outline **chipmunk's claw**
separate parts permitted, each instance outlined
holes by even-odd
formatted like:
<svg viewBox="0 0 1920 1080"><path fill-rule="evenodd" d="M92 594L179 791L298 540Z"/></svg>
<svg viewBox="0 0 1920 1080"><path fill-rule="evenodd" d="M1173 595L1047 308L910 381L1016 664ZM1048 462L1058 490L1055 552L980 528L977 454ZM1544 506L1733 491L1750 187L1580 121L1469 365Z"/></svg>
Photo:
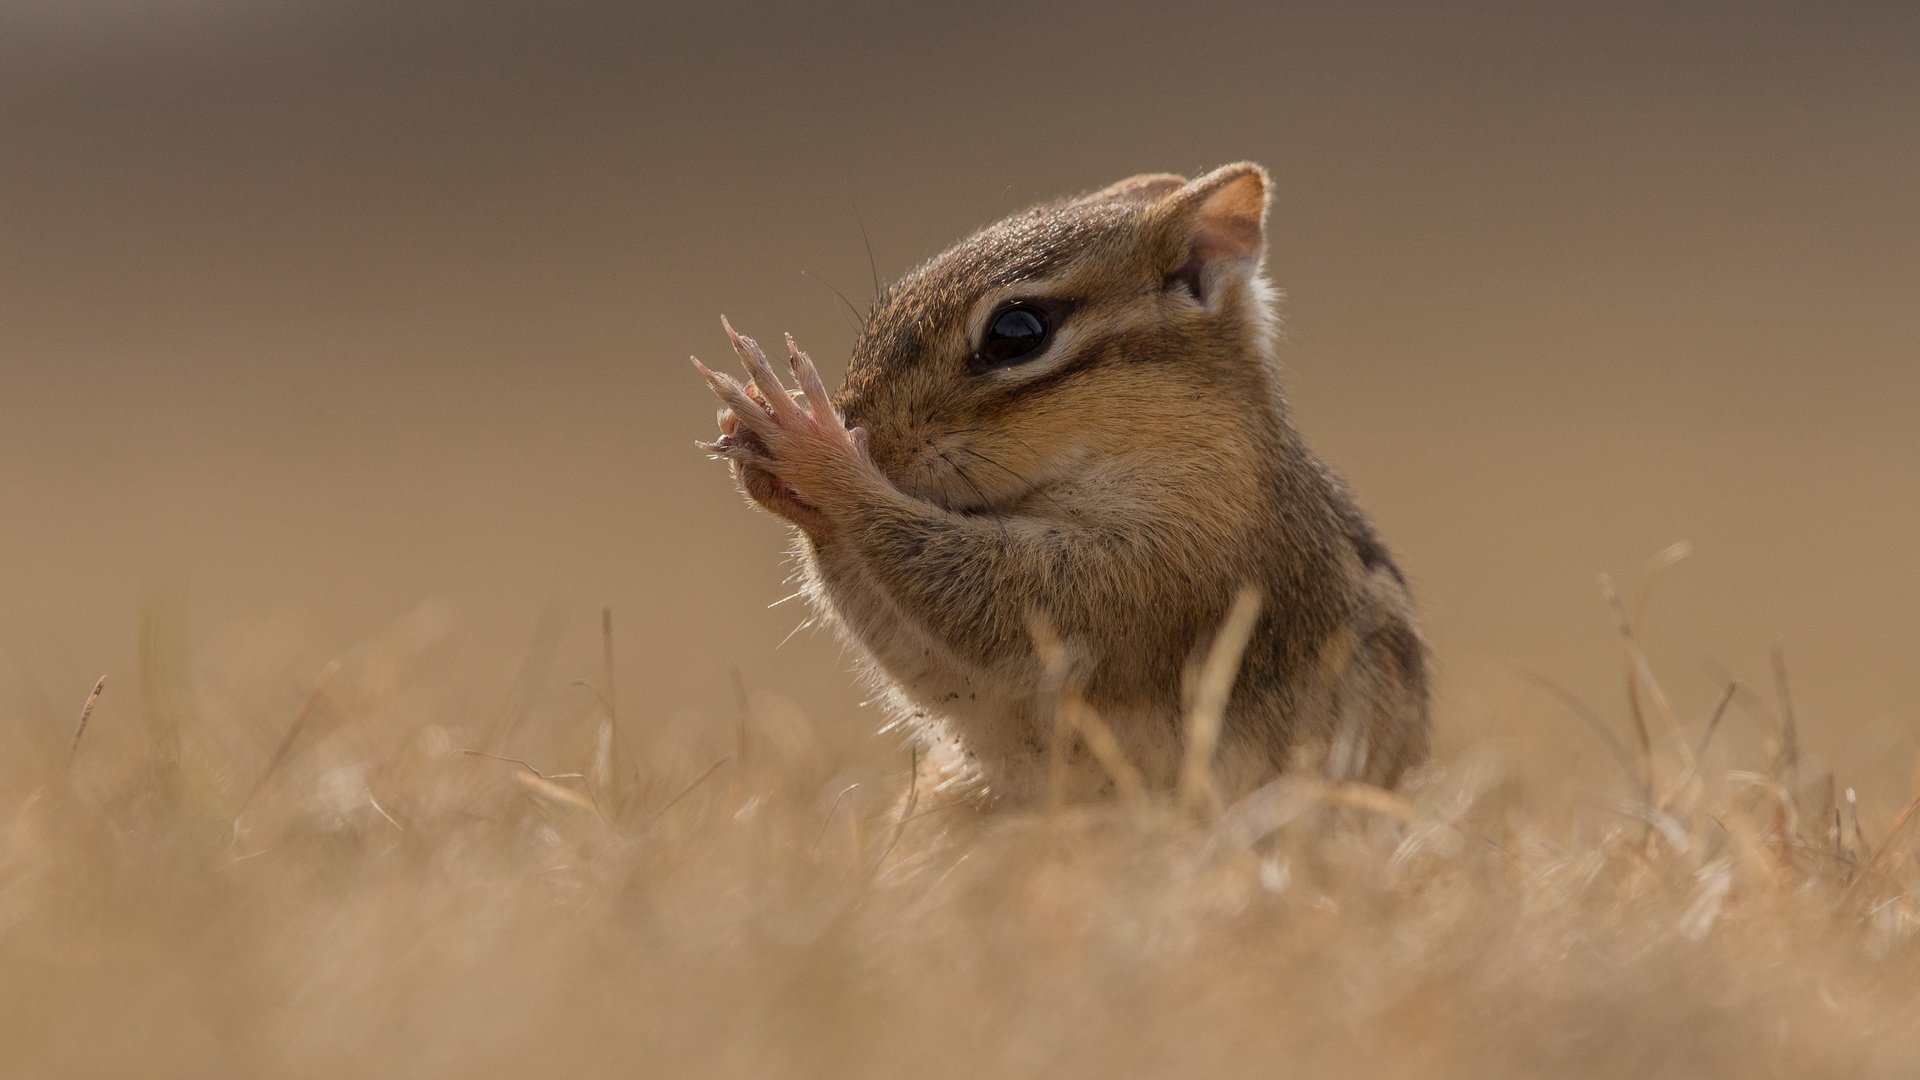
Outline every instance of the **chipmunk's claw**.
<svg viewBox="0 0 1920 1080"><path fill-rule="evenodd" d="M735 331L723 316L722 322L734 349L750 377L749 392L766 407L776 420L789 423L798 421L804 417L803 411L794 403L790 393L779 379L758 343L753 339Z"/></svg>
<svg viewBox="0 0 1920 1080"><path fill-rule="evenodd" d="M786 334L789 363L809 410L816 421L838 427L842 422L832 407L830 396L815 366L808 355L799 349L791 334Z"/></svg>
<svg viewBox="0 0 1920 1080"><path fill-rule="evenodd" d="M736 480L753 500L816 535L825 535L835 524L823 503L841 499L862 482L857 473L874 471L865 429L848 430L811 359L786 335L788 360L797 389L786 388L756 341L739 333L724 316L721 323L749 378L744 383L693 360L694 365L723 404L717 419L721 434L717 440L696 443L703 452L732 464Z"/></svg>
<svg viewBox="0 0 1920 1080"><path fill-rule="evenodd" d="M756 401L748 389L730 376L714 371L695 358L690 358L693 365L714 392L739 421L752 428L770 421L767 408L762 402Z"/></svg>

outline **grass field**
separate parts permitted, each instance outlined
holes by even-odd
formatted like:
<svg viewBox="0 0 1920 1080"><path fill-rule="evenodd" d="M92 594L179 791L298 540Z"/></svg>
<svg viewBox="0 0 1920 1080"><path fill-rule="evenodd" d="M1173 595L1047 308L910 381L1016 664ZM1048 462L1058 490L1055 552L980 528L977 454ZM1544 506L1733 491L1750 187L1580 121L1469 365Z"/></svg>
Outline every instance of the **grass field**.
<svg viewBox="0 0 1920 1080"><path fill-rule="evenodd" d="M1166 799L987 816L907 781L906 751L746 699L722 738L650 727L644 706L610 701L613 673L591 654L521 671L507 700L478 701L428 670L407 627L311 675L245 671L191 650L159 611L146 629L140 685L104 689L113 710L10 708L0 810L0 1037L8 1076L740 1076L1906 1077L1920 1074L1920 842L1914 805L1859 806L1845 783L1800 759L1790 706L1772 691L1729 691L1740 720L1673 715L1635 652L1634 708L1547 720L1618 755L1609 784L1574 788L1487 747L1449 751L1402 793L1287 780L1216 814Z"/></svg>
<svg viewBox="0 0 1920 1080"><path fill-rule="evenodd" d="M1597 3L731 3L16 0L0 4L0 961L0 1078L876 1077L1920 1078L1920 423L1919 4ZM1411 582L1435 649L1436 760L1394 794L1291 782L1229 807L1177 797L983 815L924 785L824 635L803 634L778 555L790 537L692 444L714 433L714 401L685 360L726 356L720 313L767 341L791 330L837 382L885 282L1019 208L1161 169L1192 176L1243 159L1271 170L1265 270L1283 293L1285 388L1302 436L1354 489ZM1591 584L1681 536L1701 555L1661 581L1655 619L1628 589L1619 620Z"/></svg>

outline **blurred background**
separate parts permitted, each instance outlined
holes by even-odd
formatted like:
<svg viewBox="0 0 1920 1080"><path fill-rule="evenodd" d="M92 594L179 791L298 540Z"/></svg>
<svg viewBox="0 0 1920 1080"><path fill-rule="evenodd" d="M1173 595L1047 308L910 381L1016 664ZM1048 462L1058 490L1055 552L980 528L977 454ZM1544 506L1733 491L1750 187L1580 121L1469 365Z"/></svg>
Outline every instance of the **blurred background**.
<svg viewBox="0 0 1920 1080"><path fill-rule="evenodd" d="M1541 674L1619 718L1624 666L1597 575L1633 582L1647 557L1683 539L1695 553L1660 579L1647 643L1683 718L1699 721L1730 677L1755 688L1743 723L1765 722L1779 646L1809 748L1903 794L1920 727L1920 363L1920 10L1909 4L1304 4L1056 5L457 3L11 0L0 12L0 701L66 725L97 675L115 678L96 724L136 718L142 610L174 610L202 663L264 670L288 715L323 661L426 618L486 702L536 653L559 680L598 672L598 608L615 611L623 707L637 726L731 722L733 680L850 732L873 727L833 640L792 631L778 523L748 508L692 443L712 431L713 403L684 358L724 359L719 314L763 338L790 329L835 376L855 333L843 304L1008 211L1145 170L1195 171L1250 157L1274 170L1270 271L1284 290L1297 420L1376 515L1424 598L1441 664L1443 746L1507 741L1606 763L1594 738L1528 678Z"/></svg>

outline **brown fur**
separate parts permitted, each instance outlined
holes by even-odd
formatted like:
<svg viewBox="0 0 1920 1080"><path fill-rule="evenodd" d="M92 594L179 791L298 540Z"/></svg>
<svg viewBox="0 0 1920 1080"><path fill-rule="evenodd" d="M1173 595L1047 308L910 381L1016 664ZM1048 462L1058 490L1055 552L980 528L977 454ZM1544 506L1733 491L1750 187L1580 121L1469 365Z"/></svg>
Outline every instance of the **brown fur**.
<svg viewBox="0 0 1920 1080"><path fill-rule="evenodd" d="M864 429L866 459L819 450L820 465L805 468L801 449L774 450L750 431L731 453L748 494L796 523L809 599L843 628L919 733L958 744L996 795L1030 797L1047 774L1053 700L1033 638L1037 618L1071 646L1074 683L1151 781L1173 776L1180 751L1183 676L1243 585L1256 587L1264 605L1221 731L1222 776L1241 785L1297 762L1386 784L1425 756L1428 731L1425 651L1404 579L1345 487L1301 444L1281 394L1271 296L1259 272L1268 181L1259 167L1241 163L1192 181L1157 173L1017 215L979 232L905 276L875 302L834 405L847 427ZM1066 312L1053 345L1035 364L983 374L968 365L984 314L1004 295L1058 302Z"/></svg>

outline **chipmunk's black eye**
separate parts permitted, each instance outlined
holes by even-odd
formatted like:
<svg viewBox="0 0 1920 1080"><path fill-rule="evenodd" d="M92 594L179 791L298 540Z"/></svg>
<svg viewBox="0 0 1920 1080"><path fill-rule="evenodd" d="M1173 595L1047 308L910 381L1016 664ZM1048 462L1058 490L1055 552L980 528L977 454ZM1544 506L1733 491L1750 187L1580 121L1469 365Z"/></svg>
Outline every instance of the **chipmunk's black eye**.
<svg viewBox="0 0 1920 1080"><path fill-rule="evenodd" d="M975 355L975 368L985 370L1013 365L1035 357L1047 346L1053 328L1046 313L1030 305L1017 303L998 309L989 320L979 348Z"/></svg>

